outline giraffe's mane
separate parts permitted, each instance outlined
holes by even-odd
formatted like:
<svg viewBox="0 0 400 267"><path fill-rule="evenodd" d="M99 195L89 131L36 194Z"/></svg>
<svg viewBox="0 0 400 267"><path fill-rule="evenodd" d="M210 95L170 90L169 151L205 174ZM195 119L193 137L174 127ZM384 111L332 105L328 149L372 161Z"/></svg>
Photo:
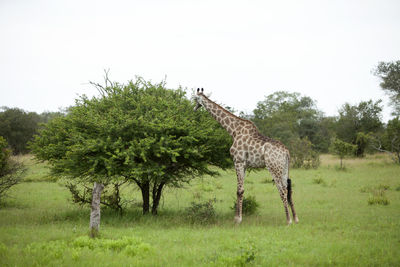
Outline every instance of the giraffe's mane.
<svg viewBox="0 0 400 267"><path fill-rule="evenodd" d="M247 119L242 118L237 116L220 105L208 98L206 95L202 94L203 97L214 104L219 108L229 115L235 118L248 123L253 124L251 125L255 126L253 122Z"/></svg>
<svg viewBox="0 0 400 267"><path fill-rule="evenodd" d="M237 116L220 105L210 99L202 93L200 94L208 101L214 104L224 112L233 117L239 120L247 123L251 125L255 131L253 134L256 138L263 140L265 142L267 142L272 143L276 145L285 147L283 143L278 140L262 135L255 124L251 121L250 120L241 118Z"/></svg>

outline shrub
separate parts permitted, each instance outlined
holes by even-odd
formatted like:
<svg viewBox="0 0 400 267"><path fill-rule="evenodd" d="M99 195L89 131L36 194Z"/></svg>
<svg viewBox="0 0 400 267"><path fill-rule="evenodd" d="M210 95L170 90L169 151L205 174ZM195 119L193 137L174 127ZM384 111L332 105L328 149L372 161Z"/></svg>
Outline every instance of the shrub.
<svg viewBox="0 0 400 267"><path fill-rule="evenodd" d="M315 184L322 184L322 185L326 184L323 178L319 177L315 178L313 180L314 185Z"/></svg>
<svg viewBox="0 0 400 267"><path fill-rule="evenodd" d="M368 200L368 204L371 205L377 204L380 205L387 205L390 203L386 196L385 191L384 189L377 189L372 191L372 195L371 193L370 196Z"/></svg>
<svg viewBox="0 0 400 267"><path fill-rule="evenodd" d="M11 158L11 150L7 148L8 144L4 138L0 136L0 202L5 198L8 190L13 186L21 182L23 173L24 173L25 169L22 164L18 162Z"/></svg>
<svg viewBox="0 0 400 267"><path fill-rule="evenodd" d="M189 206L186 210L186 216L188 220L192 223L207 224L214 223L216 220L216 213L214 208L214 204L216 200L217 199L210 199L209 201L203 202L198 203L192 202L190 208Z"/></svg>
<svg viewBox="0 0 400 267"><path fill-rule="evenodd" d="M243 197L242 208L242 210L243 214L247 214L249 215L254 214L257 210L259 206L259 204L256 200L255 197L250 195L251 196L245 197ZM236 199L232 208L234 210L236 210L237 204Z"/></svg>
<svg viewBox="0 0 400 267"><path fill-rule="evenodd" d="M390 188L388 185L380 184L381 185L373 186L365 186L360 189L360 192L365 193L370 193L368 200L368 204L371 205L377 204L380 205L387 205L390 203L385 193Z"/></svg>
<svg viewBox="0 0 400 267"><path fill-rule="evenodd" d="M314 151L312 148L312 143L306 138L301 139L299 138L295 138L290 141L289 147L291 154L291 166L294 168L303 168L308 169L313 168L315 169L319 167L320 163L319 156L318 152Z"/></svg>
<svg viewBox="0 0 400 267"><path fill-rule="evenodd" d="M226 266L245 266L252 263L255 260L256 256L256 248L253 242L247 240L240 244L239 249L235 256L220 256L215 263L219 266L219 265Z"/></svg>
<svg viewBox="0 0 400 267"><path fill-rule="evenodd" d="M348 143L336 138L332 141L331 148L330 148L333 153L339 156L340 160L340 169L344 169L343 160L346 157L344 156L354 155L355 152L358 146Z"/></svg>

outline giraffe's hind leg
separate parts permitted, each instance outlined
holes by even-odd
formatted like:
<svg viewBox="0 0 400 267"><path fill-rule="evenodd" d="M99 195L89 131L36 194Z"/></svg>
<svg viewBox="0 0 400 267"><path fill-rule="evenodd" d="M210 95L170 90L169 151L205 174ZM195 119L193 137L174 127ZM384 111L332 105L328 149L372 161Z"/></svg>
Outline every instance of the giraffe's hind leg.
<svg viewBox="0 0 400 267"><path fill-rule="evenodd" d="M288 188L287 183L284 179L282 171L273 169L269 169L269 170L273 177L276 186L280 195L281 199L282 200L285 212L287 223L289 226L292 222L292 220L289 213L288 202Z"/></svg>
<svg viewBox="0 0 400 267"><path fill-rule="evenodd" d="M292 222L292 220L289 213L288 202L288 192L287 188L282 182L282 180L280 180L280 185L277 184L278 190L280 194L281 199L283 203L286 216L287 223L289 226ZM276 183L278 182L276 181L275 181Z"/></svg>

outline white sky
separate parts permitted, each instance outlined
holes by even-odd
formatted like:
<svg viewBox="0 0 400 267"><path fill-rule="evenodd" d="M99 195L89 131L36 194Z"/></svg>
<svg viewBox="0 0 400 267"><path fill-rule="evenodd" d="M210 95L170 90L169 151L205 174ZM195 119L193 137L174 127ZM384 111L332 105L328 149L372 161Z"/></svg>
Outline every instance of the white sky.
<svg viewBox="0 0 400 267"><path fill-rule="evenodd" d="M230 106L240 111L251 112L264 97L278 90L301 93L317 101L318 107L328 115L337 115L338 108L346 102L355 104L362 100L383 98L385 105L384 120L390 119L390 109L387 105L387 97L379 86L379 81L370 71L381 61L400 60L400 0L354 1L254 1L231 1L150 0L144 1L0 0L0 106L18 107L28 111L56 111L61 107L71 106L78 95L85 94L90 96L98 93L87 81L103 82L104 69L110 69L111 80L124 83L138 75L158 83L167 75L167 86L174 89L179 85L190 88L204 87L213 100Z"/></svg>

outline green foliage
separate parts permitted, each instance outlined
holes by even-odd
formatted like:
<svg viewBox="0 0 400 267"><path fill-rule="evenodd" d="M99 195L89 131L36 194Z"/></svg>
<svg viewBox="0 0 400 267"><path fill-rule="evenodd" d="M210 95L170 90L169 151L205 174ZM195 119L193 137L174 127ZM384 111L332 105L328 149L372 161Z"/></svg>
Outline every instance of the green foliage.
<svg viewBox="0 0 400 267"><path fill-rule="evenodd" d="M383 124L381 121L381 113L382 111L381 100L377 100L376 102L370 101L362 101L357 105L353 106L346 102L339 111L339 118L336 127L336 133L338 138L348 143L357 145L357 149L355 152L357 156L363 156L366 148L368 139L366 134L372 132L377 133L383 130Z"/></svg>
<svg viewBox="0 0 400 267"><path fill-rule="evenodd" d="M243 214L245 214L249 215L253 214L258 210L259 204L256 199L255 196L249 195L251 196L245 197L247 196L243 196L242 206L242 210ZM237 204L236 200L235 199L233 207L230 209L235 210L236 210Z"/></svg>
<svg viewBox="0 0 400 267"><path fill-rule="evenodd" d="M254 243L254 242L249 241L245 241L240 243L239 249L234 256L223 256L219 257L215 263L225 266L245 266L252 263L256 258L257 249Z"/></svg>
<svg viewBox="0 0 400 267"><path fill-rule="evenodd" d="M209 199L208 201L195 203L197 202L192 202L190 207L186 208L186 218L193 224L211 224L216 222L216 214L214 206L216 199Z"/></svg>
<svg viewBox="0 0 400 267"><path fill-rule="evenodd" d="M371 205L377 204L380 205L389 205L390 202L387 197L385 193L386 190L382 189L376 189L378 190L373 190L370 195L368 200L368 204Z"/></svg>
<svg viewBox="0 0 400 267"><path fill-rule="evenodd" d="M299 138L291 139L289 145L290 154L291 158L291 166L294 168L303 168L308 169L312 168L314 169L318 168L319 164L320 164L319 159L319 153L312 149L312 144L307 137L301 139Z"/></svg>
<svg viewBox="0 0 400 267"><path fill-rule="evenodd" d="M384 136L384 143L386 148L391 152L393 156L393 160L399 164L400 164L400 117L396 117L388 122Z"/></svg>
<svg viewBox="0 0 400 267"><path fill-rule="evenodd" d="M45 112L39 115L35 112L27 112L21 109L17 108L12 108L2 107L0 110L0 136L2 136L6 139L12 150L14 154L18 154L25 153L29 152L28 143L32 138L39 128L41 123L46 123L56 117L64 115L60 112Z"/></svg>
<svg viewBox="0 0 400 267"><path fill-rule="evenodd" d="M369 143L372 148L381 152L385 152L391 155L392 159L395 163L400 164L400 117L396 117L395 119L389 120L383 133L372 133L368 135L369 139Z"/></svg>
<svg viewBox="0 0 400 267"><path fill-rule="evenodd" d="M147 243L144 243L141 239L133 237L123 237L120 239L114 239L98 238L94 239L86 236L81 236L70 242L60 240L36 243L32 243L27 246L24 251L27 257L31 257L34 263L39 266L50 265L58 265L64 263L68 258L72 258L75 262L89 254L94 254L115 253L130 257L135 257L139 256L142 257L151 253L153 248Z"/></svg>
<svg viewBox="0 0 400 267"><path fill-rule="evenodd" d="M101 96L90 99L84 96L77 100L75 106L70 108L66 116L54 119L45 126L35 138L31 148L36 157L50 162L53 173L83 180L109 183L116 179L122 178L136 183L143 192L143 213L149 212L149 198L153 199L152 212L156 213L164 186L178 187L196 177L206 174L213 175L217 174L209 165L226 168L232 165L229 153L231 142L229 135L205 112L193 112L193 107L184 90L180 89L174 90L167 89L164 82L153 84L138 78L125 85L109 82L106 87L97 86Z"/></svg>
<svg viewBox="0 0 400 267"><path fill-rule="evenodd" d="M0 137L0 176L4 176L5 175L9 172L8 167L9 169L9 161L11 153L11 150L8 149L8 144L6 140L1 136Z"/></svg>
<svg viewBox="0 0 400 267"><path fill-rule="evenodd" d="M346 156L354 155L354 153L357 148L357 146L351 144L343 141L337 138L332 142L332 144L331 151L335 154L339 156L340 160L340 168L343 169L342 159Z"/></svg>
<svg viewBox="0 0 400 267"><path fill-rule="evenodd" d="M302 96L298 93L290 93L282 91L278 91L266 97L265 100L258 102L257 107L253 112L254 116L252 119L260 131L265 135L281 141L288 146L291 140L308 138L319 151L327 151L331 132L327 127L326 121L324 121L322 114L317 108L314 100L306 96Z"/></svg>
<svg viewBox="0 0 400 267"><path fill-rule="evenodd" d="M369 193L368 204L371 205L376 205L374 204L383 205L388 205L390 202L387 197L386 195L386 191L390 189L390 186L385 184L380 184L376 186L363 186L360 190L360 192L365 193Z"/></svg>
<svg viewBox="0 0 400 267"><path fill-rule="evenodd" d="M374 74L383 80L380 84L381 88L387 92L390 97L392 107L393 106L394 110L392 114L398 116L400 115L400 62L398 59L397 61L387 62L379 62L378 65L374 71Z"/></svg>
<svg viewBox="0 0 400 267"><path fill-rule="evenodd" d="M119 212L122 212L125 207L130 200L122 199L121 194L121 188L127 181L114 181L113 183L103 185L105 186L101 196L101 204L109 208ZM65 185L71 193L73 202L82 205L91 205L92 201L93 185L91 184L80 181L74 181L72 182L67 182Z"/></svg>
<svg viewBox="0 0 400 267"><path fill-rule="evenodd" d="M0 135L0 202L2 202L6 196L8 190L12 187L21 182L22 178L22 174L23 174L25 170L24 166L20 163L11 158L11 154L12 154L10 149L8 149L8 144L6 140Z"/></svg>
<svg viewBox="0 0 400 267"><path fill-rule="evenodd" d="M315 177L317 178L313 178L313 183L317 184L326 185L326 183L322 177Z"/></svg>

